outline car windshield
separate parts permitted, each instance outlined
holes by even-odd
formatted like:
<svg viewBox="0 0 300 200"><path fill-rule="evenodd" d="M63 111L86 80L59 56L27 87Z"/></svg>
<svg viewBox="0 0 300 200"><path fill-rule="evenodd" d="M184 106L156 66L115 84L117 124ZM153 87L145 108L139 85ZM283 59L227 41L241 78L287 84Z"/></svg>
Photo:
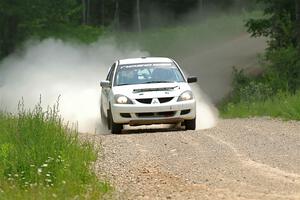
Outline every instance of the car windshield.
<svg viewBox="0 0 300 200"><path fill-rule="evenodd" d="M117 86L126 85L141 84L160 83L164 83L183 82L185 81L182 74L174 63L149 63L145 64L124 65L120 65L117 72L116 71L115 81L115 85Z"/></svg>

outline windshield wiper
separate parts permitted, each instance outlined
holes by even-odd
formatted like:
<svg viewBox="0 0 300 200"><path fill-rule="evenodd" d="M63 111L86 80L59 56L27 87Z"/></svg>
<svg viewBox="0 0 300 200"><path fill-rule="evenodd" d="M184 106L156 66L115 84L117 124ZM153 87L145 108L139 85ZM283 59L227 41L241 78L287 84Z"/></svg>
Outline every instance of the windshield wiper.
<svg viewBox="0 0 300 200"><path fill-rule="evenodd" d="M132 84L125 83L123 84L116 85L119 86L123 86L130 85Z"/></svg>
<svg viewBox="0 0 300 200"><path fill-rule="evenodd" d="M158 83L173 83L176 81L150 81L148 82L143 83L145 84Z"/></svg>

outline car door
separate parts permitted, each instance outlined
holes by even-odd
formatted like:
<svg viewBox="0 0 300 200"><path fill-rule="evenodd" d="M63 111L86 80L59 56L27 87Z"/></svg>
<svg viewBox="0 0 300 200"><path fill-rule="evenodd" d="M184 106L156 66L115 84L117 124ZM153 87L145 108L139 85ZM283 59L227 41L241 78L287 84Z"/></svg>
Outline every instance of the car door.
<svg viewBox="0 0 300 200"><path fill-rule="evenodd" d="M111 91L111 88L102 88L101 97L101 102L102 108L107 118L107 111L109 108L109 95ZM113 64L110 69L108 74L106 78L106 80L111 82L111 86L113 84L112 82L116 64Z"/></svg>

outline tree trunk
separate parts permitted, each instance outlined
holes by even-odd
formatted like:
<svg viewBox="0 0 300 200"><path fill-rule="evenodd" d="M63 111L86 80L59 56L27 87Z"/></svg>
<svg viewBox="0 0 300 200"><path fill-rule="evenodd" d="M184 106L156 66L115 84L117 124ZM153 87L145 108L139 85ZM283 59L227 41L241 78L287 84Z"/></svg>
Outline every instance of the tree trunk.
<svg viewBox="0 0 300 200"><path fill-rule="evenodd" d="M199 5L201 13L204 9L204 4L203 0L199 0Z"/></svg>
<svg viewBox="0 0 300 200"><path fill-rule="evenodd" d="M86 1L84 0L82 0L82 23L83 25L86 24Z"/></svg>
<svg viewBox="0 0 300 200"><path fill-rule="evenodd" d="M115 9L114 24L116 29L119 29L120 20L119 22L120 19L119 16L119 1L117 0L115 0Z"/></svg>
<svg viewBox="0 0 300 200"><path fill-rule="evenodd" d="M141 33L142 31L141 21L140 10L140 0L137 0L136 3L137 21L138 32Z"/></svg>
<svg viewBox="0 0 300 200"><path fill-rule="evenodd" d="M90 0L87 0L87 4L86 15L86 24L89 24L90 22Z"/></svg>
<svg viewBox="0 0 300 200"><path fill-rule="evenodd" d="M102 9L101 7L102 13L101 11L102 25L104 28L105 24L105 0L102 0Z"/></svg>
<svg viewBox="0 0 300 200"><path fill-rule="evenodd" d="M296 16L296 24L295 22L296 26L295 28L296 32L296 37L297 45L300 51L300 0L295 0L295 4Z"/></svg>

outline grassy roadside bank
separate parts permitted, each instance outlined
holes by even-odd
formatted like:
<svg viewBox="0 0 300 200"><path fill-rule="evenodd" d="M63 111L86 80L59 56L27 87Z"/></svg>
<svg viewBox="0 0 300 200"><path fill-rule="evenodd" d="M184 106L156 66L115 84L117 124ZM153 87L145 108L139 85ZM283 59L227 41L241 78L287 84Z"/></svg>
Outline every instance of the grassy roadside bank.
<svg viewBox="0 0 300 200"><path fill-rule="evenodd" d="M258 116L262 117L266 116L284 119L285 120L300 120L300 91L294 95L290 94L279 94L273 97L263 101L244 102L234 103L229 103L220 107L220 113L223 118L245 118Z"/></svg>
<svg viewBox="0 0 300 200"><path fill-rule="evenodd" d="M90 165L96 158L96 153L92 144L79 141L77 131L64 125L58 113L57 105L44 111L38 103L32 111L25 110L23 106L19 104L19 111L16 115L0 112L0 199L100 199L104 195L108 195L112 189L109 184L99 181L95 175L90 169Z"/></svg>
<svg viewBox="0 0 300 200"><path fill-rule="evenodd" d="M300 67L299 52L297 48L292 46L271 50L267 50L262 60L263 68L261 73L257 75L246 74L243 70L233 70L233 78L232 85L233 89L227 100L220 106L221 114L224 117L229 118L263 116L267 116L289 120L300 120L300 83L299 85Z"/></svg>

